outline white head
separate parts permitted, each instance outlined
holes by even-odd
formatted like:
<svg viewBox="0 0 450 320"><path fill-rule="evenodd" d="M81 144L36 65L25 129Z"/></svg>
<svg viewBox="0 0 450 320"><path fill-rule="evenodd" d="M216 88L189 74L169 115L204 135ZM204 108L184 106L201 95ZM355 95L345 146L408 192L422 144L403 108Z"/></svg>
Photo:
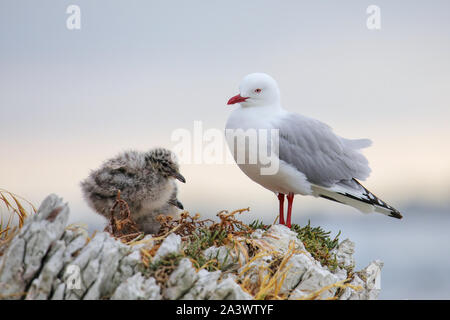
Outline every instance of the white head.
<svg viewBox="0 0 450 320"><path fill-rule="evenodd" d="M240 93L229 100L227 104L231 105L236 103L240 103L242 107L253 106L280 106L280 94L278 86L274 79L265 73L252 73L243 78L239 86Z"/></svg>

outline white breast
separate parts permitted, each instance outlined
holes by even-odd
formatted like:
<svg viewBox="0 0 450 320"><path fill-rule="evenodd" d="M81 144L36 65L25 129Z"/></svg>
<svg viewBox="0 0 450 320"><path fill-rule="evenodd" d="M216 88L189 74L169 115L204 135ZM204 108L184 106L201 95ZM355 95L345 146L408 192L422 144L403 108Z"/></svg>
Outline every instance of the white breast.
<svg viewBox="0 0 450 320"><path fill-rule="evenodd" d="M312 193L310 184L306 179L305 175L289 164L278 159L275 154L278 170L270 174L264 174L262 170L265 166L261 163L260 159L266 159L265 148L260 148L258 139L258 148L251 148L247 143L246 146L237 144L235 147L230 139L227 139L230 150L240 169L251 179L265 188L274 192L308 195ZM226 125L226 129L241 129L245 131L240 133L234 133L237 136L245 135L248 129L277 129L271 124L284 115L284 109L275 109L271 107L253 107L251 108L237 108L230 116ZM239 161L238 156L241 152L245 152L245 162ZM249 159L256 159L256 163L250 163Z"/></svg>
<svg viewBox="0 0 450 320"><path fill-rule="evenodd" d="M167 181L167 183L158 190L156 197L149 198L143 201L141 209L139 212L134 213L134 217L139 217L143 215L147 215L153 211L161 208L166 205L170 198L174 190L175 186L173 181Z"/></svg>

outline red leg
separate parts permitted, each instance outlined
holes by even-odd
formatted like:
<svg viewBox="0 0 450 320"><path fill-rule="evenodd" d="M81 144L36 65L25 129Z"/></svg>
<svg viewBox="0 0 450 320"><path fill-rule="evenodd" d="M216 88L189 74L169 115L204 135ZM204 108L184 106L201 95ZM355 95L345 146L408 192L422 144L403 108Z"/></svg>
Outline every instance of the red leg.
<svg viewBox="0 0 450 320"><path fill-rule="evenodd" d="M283 225L285 224L284 217L284 199L285 195L281 193L278 193L279 207L279 223Z"/></svg>
<svg viewBox="0 0 450 320"><path fill-rule="evenodd" d="M288 207L287 218L286 225L287 227L291 228L291 219L292 207L294 196L294 194L293 193L289 193L287 196L288 202Z"/></svg>

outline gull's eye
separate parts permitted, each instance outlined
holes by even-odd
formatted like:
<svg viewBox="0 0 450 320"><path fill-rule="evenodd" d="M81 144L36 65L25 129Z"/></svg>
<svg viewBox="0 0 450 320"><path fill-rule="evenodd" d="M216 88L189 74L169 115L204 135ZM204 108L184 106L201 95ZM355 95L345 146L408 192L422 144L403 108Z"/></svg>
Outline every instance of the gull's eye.
<svg viewBox="0 0 450 320"><path fill-rule="evenodd" d="M256 93L260 93L262 90L258 88L259 89L255 89L254 92Z"/></svg>

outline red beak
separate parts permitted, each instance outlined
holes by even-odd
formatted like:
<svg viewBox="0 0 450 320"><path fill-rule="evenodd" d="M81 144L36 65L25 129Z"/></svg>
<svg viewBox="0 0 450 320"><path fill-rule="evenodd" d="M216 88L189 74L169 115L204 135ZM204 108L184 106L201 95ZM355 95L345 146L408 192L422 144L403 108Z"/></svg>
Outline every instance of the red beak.
<svg viewBox="0 0 450 320"><path fill-rule="evenodd" d="M235 97L230 98L227 104L228 105L230 105L246 101L247 98L248 100L248 97L241 97L239 93L238 95L234 96Z"/></svg>

